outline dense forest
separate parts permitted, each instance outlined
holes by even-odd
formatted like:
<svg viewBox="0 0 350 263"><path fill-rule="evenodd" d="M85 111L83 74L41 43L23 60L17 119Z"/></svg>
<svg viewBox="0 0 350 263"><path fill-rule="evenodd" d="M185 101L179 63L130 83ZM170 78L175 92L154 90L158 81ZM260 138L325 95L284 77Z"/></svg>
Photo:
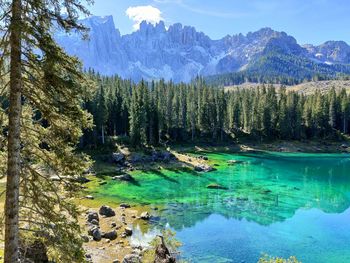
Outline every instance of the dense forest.
<svg viewBox="0 0 350 263"><path fill-rule="evenodd" d="M341 133L349 133L348 129L350 118L350 97L345 90L338 92L333 88L326 93L317 92L309 96L289 91L283 86L277 89L271 86L265 85L255 89L235 89L228 92L221 88L209 86L202 79L198 78L192 84L177 84L162 81L149 83L142 81L137 85L128 80L123 80L118 77L104 77L90 73L98 87L93 97L86 100L84 106L94 117L95 129L91 131L86 131L83 140L84 145L96 145L105 142L105 137L116 136L122 136L134 146L145 145L155 145L167 143L188 142L196 140L222 141L242 137L250 137L262 140L271 140L275 139L296 140L315 138L335 138Z"/></svg>

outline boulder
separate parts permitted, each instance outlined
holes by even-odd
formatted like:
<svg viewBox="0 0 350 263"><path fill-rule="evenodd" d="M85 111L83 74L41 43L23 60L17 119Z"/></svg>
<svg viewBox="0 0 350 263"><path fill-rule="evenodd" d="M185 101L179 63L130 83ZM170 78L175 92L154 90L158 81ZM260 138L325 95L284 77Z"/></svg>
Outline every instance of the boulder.
<svg viewBox="0 0 350 263"><path fill-rule="evenodd" d="M120 163L124 161L125 159L125 155L121 153L112 153L112 158L113 162L118 163Z"/></svg>
<svg viewBox="0 0 350 263"><path fill-rule="evenodd" d="M125 228L125 232L124 232L126 236L131 236L133 232L131 228L127 227Z"/></svg>
<svg viewBox="0 0 350 263"><path fill-rule="evenodd" d="M111 207L103 205L103 206L100 207L99 212L100 215L105 215L103 216L110 217L115 216L115 212Z"/></svg>
<svg viewBox="0 0 350 263"><path fill-rule="evenodd" d="M97 226L99 225L99 221L95 219L93 219L93 221L92 219L90 223L94 225L98 225Z"/></svg>
<svg viewBox="0 0 350 263"><path fill-rule="evenodd" d="M141 259L139 255L133 254L128 254L130 255L126 255L123 260L122 263L141 263Z"/></svg>
<svg viewBox="0 0 350 263"><path fill-rule="evenodd" d="M88 231L88 235L92 236L95 241L100 241L102 238L102 233L99 227L98 226L95 226L91 227Z"/></svg>
<svg viewBox="0 0 350 263"><path fill-rule="evenodd" d="M91 236L93 235L94 230L98 228L97 226L92 226L92 227L88 229L88 235Z"/></svg>
<svg viewBox="0 0 350 263"><path fill-rule="evenodd" d="M99 217L97 213L98 212L89 212L87 215L87 221L91 223L92 223L93 220L99 221Z"/></svg>
<svg viewBox="0 0 350 263"><path fill-rule="evenodd" d="M209 172L215 170L214 168L208 165L204 164L198 164L200 165L196 165L194 168L195 171L200 172Z"/></svg>
<svg viewBox="0 0 350 263"><path fill-rule="evenodd" d="M150 215L147 211L142 213L141 212L140 218L144 220L149 220L150 219Z"/></svg>
<svg viewBox="0 0 350 263"><path fill-rule="evenodd" d="M111 178L114 180L125 181L132 181L133 179L134 178L130 175L126 173L121 175L117 175Z"/></svg>
<svg viewBox="0 0 350 263"><path fill-rule="evenodd" d="M111 240L115 240L117 237L117 232L114 230L112 230L112 231L104 233L102 236L102 238L105 238Z"/></svg>
<svg viewBox="0 0 350 263"><path fill-rule="evenodd" d="M92 236L95 241L100 241L102 238L102 233L100 229L98 228L96 228L92 230Z"/></svg>

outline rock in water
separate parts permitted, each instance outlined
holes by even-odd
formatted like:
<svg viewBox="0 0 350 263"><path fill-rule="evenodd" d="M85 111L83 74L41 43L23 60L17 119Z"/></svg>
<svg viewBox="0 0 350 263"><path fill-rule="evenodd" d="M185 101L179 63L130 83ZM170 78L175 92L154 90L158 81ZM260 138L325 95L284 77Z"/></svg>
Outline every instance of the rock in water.
<svg viewBox="0 0 350 263"><path fill-rule="evenodd" d="M134 178L130 175L126 173L125 174L119 175L112 177L113 180L128 181L132 181L133 179Z"/></svg>
<svg viewBox="0 0 350 263"><path fill-rule="evenodd" d="M123 260L122 263L141 263L141 260L139 256L134 254L128 254L130 255L126 255Z"/></svg>
<svg viewBox="0 0 350 263"><path fill-rule="evenodd" d="M103 205L103 206L100 207L99 212L100 215L105 215L103 216L110 217L115 216L115 212L111 207Z"/></svg>
<svg viewBox="0 0 350 263"><path fill-rule="evenodd" d="M230 165L239 164L244 163L242 161L238 160L231 160L227 161L227 164Z"/></svg>
<svg viewBox="0 0 350 263"><path fill-rule="evenodd" d="M214 184L210 184L206 187L209 189L216 189L227 190L228 188L224 186L218 184L212 183Z"/></svg>
<svg viewBox="0 0 350 263"><path fill-rule="evenodd" d="M155 254L155 258L154 263L175 263L176 261L177 260L173 257L171 255L168 248L166 246L164 241L163 236L157 236L160 238L160 242L156 247Z"/></svg>
<svg viewBox="0 0 350 263"><path fill-rule="evenodd" d="M214 168L208 165L204 164L201 164L194 167L194 169L195 171L200 172L209 172L215 170Z"/></svg>

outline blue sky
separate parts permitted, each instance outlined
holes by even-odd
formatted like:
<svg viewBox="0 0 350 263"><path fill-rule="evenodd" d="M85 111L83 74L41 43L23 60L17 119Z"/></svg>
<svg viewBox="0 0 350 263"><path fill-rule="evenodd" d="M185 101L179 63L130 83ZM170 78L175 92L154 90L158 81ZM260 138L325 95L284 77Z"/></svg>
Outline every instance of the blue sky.
<svg viewBox="0 0 350 263"><path fill-rule="evenodd" d="M279 31L284 31L296 38L300 44L310 43L319 44L329 40L343 40L350 44L350 0L95 0L95 4L89 8L94 15L113 15L116 26L123 35L136 30L140 20L145 19L154 24L161 19L168 25L178 22L195 27L198 31L202 31L214 39L218 39L228 34L246 33L250 31L255 31L263 27L270 27Z"/></svg>

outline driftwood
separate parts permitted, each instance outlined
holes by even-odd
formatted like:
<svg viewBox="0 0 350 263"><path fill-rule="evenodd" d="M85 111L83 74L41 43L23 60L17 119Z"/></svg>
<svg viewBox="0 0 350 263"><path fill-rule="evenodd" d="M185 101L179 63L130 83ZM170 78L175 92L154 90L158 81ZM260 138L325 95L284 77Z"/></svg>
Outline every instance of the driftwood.
<svg viewBox="0 0 350 263"><path fill-rule="evenodd" d="M166 247L163 236L157 236L159 237L161 242L156 246L155 254L155 258L154 263L176 263L176 259L173 257L171 255L168 248Z"/></svg>

